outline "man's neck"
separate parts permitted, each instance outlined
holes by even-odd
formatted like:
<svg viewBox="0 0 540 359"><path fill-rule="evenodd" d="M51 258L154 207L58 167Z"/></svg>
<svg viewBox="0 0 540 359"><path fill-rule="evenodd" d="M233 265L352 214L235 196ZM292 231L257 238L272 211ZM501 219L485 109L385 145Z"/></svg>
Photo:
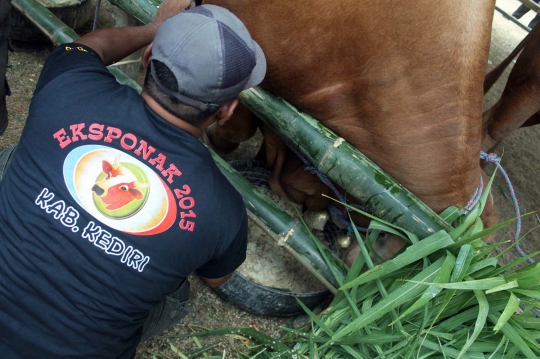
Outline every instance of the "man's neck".
<svg viewBox="0 0 540 359"><path fill-rule="evenodd" d="M141 95L148 106L157 114L161 117L175 126L180 128L191 134L197 138L201 137L203 129L193 125L178 117L172 114L165 109L159 104L149 95L143 91Z"/></svg>

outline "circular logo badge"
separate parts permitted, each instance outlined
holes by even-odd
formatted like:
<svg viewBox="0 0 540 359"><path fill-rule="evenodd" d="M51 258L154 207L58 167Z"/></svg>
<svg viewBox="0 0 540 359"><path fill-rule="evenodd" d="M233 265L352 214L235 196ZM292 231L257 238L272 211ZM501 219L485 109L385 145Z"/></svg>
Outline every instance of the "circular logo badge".
<svg viewBox="0 0 540 359"><path fill-rule="evenodd" d="M151 168L136 158L118 150L98 145L89 145L76 148L69 153L65 160L63 169L65 182L71 195L88 213L101 222L112 228L132 234L141 235L150 235L160 233L168 229L175 221L177 212L174 197L169 187Z"/></svg>

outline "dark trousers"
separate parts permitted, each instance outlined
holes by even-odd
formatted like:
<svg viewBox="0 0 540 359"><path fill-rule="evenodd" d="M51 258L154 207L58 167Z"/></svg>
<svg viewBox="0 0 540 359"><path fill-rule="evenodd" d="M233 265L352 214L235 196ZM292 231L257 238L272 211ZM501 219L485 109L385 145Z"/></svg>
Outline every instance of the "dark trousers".
<svg viewBox="0 0 540 359"><path fill-rule="evenodd" d="M154 308L150 312L143 326L143 331L141 341L147 340L163 332L163 331L177 323L187 315L189 302L190 284L187 277L183 284L174 292L168 295ZM12 156L17 146L14 146L0 152L0 185L6 171L11 161Z"/></svg>

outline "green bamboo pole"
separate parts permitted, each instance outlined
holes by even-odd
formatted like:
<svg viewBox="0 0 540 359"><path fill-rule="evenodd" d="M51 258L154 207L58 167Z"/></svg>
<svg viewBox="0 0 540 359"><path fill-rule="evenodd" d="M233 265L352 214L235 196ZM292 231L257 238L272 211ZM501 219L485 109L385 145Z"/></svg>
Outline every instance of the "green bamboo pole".
<svg viewBox="0 0 540 359"><path fill-rule="evenodd" d="M120 8L131 16L135 18L141 22L141 23L146 24L152 21L154 17L158 7L162 1L158 0L109 0L110 3Z"/></svg>
<svg viewBox="0 0 540 359"><path fill-rule="evenodd" d="M324 284L333 294L341 286L328 267L312 239L307 229L297 220L285 212L266 196L250 183L239 173L231 167L211 150L211 152L217 165L229 180L242 195L250 217L283 247L287 250ZM23 14L32 14L30 20L40 28L56 44L71 42L78 38L77 34L54 16L50 11L34 0L12 0ZM346 276L347 268L330 250L325 247L321 249L336 270L337 277L341 280ZM116 69L108 68L112 72L121 72ZM42 8L37 11L28 8ZM140 93L140 87L134 83Z"/></svg>
<svg viewBox="0 0 540 359"><path fill-rule="evenodd" d="M140 21L141 23L146 24L152 21L157 11L157 7L163 2L159 0L109 0L110 3L122 9L132 17Z"/></svg>
<svg viewBox="0 0 540 359"><path fill-rule="evenodd" d="M284 100L259 87L256 87L242 92L239 97L240 101L259 117L265 121L271 128L298 150L314 164L318 165L318 170L329 177L356 198L369 207L375 216L404 228L414 233L422 239L442 229L449 231L452 227L415 196L354 147L309 115L301 113Z"/></svg>
<svg viewBox="0 0 540 359"><path fill-rule="evenodd" d="M12 0L12 6L36 26L52 41L55 46L66 43L70 43L79 38L79 35L60 20L49 10L36 0ZM141 89L137 82L116 68L112 67L108 69L116 78L119 83L129 86L140 92Z"/></svg>

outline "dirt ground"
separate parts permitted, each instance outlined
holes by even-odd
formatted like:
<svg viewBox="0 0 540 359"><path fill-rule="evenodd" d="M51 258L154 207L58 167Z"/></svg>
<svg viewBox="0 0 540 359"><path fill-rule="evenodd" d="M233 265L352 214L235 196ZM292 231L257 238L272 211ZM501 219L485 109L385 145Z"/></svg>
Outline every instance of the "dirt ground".
<svg viewBox="0 0 540 359"><path fill-rule="evenodd" d="M156 353L172 358L178 357L171 351L170 342L184 352L196 348L196 343L191 339L179 339L174 336L178 334L230 326L251 327L275 336L280 332L279 327L290 323L290 318L274 318L251 315L219 299L216 294L202 284L197 278L192 277L192 310L183 322L162 335L139 346L137 359L150 358ZM28 112L29 103L43 64L53 45L48 44L31 44L14 42L15 53L10 54L8 74L12 95L8 100L8 107L10 123L6 133L0 137L0 150L7 148L17 142L23 128ZM540 211L538 179L540 172L540 163L536 158L540 148L540 126L519 130L501 144L497 151L499 155L503 155L503 165L512 180L522 213ZM527 33L495 11L489 66L489 70L500 62ZM501 220L514 218L513 206L503 178L499 174L495 180L493 191L495 206ZM540 232L534 229L540 225L540 216L535 213L523 219L523 233L531 232L524 238L522 246L527 254L540 249ZM499 97L509 70L504 77L487 95L484 102L484 109L491 107ZM245 158L254 153L257 144L255 139L245 144L231 156L231 159ZM105 3L100 13L100 26L106 26L113 13L112 8ZM511 13L520 5L516 0L498 0L496 4ZM228 343L228 339L223 339L225 343L217 348L225 358L236 357L231 351L232 346ZM498 239L512 239L515 231L514 227L509 227L499 232ZM504 263L518 257L513 249L501 258ZM527 25L534 15L531 11L521 21ZM89 30L87 25L83 32Z"/></svg>

